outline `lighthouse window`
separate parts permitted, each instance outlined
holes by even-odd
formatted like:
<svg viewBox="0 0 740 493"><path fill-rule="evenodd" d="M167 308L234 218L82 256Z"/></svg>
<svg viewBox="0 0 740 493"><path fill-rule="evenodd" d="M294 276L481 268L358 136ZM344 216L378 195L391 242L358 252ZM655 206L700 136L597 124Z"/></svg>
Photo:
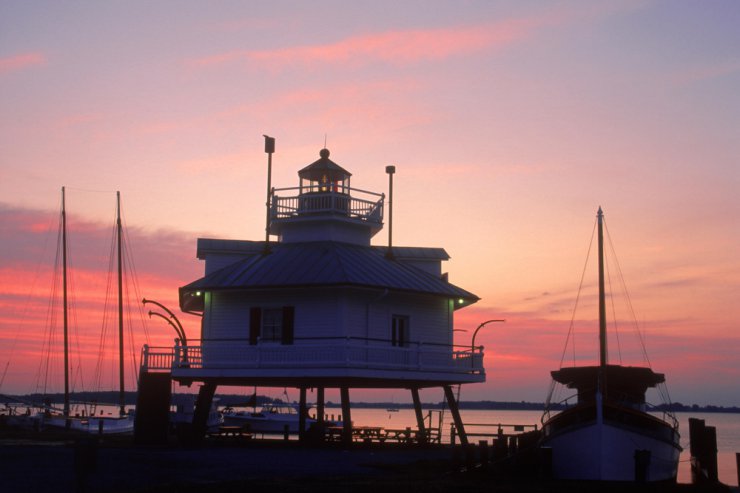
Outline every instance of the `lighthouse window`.
<svg viewBox="0 0 740 493"><path fill-rule="evenodd" d="M282 340L282 309L276 309L264 309L262 317L262 332L261 336L263 341L278 342Z"/></svg>
<svg viewBox="0 0 740 493"><path fill-rule="evenodd" d="M409 342L409 317L404 315L392 315L391 334L391 342L393 346L406 347Z"/></svg>
<svg viewBox="0 0 740 493"><path fill-rule="evenodd" d="M290 306L276 308L270 307L271 308L252 307L250 314L250 331L249 336L250 344L256 344L260 342L288 344L293 344L294 337L293 335L294 331L293 327L294 319L294 307Z"/></svg>

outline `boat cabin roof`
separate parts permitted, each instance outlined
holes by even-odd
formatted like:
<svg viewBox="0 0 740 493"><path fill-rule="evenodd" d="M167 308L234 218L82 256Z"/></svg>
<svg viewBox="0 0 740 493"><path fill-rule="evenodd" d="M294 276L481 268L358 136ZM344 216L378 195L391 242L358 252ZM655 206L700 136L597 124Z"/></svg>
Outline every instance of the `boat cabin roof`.
<svg viewBox="0 0 740 493"><path fill-rule="evenodd" d="M656 373L649 367L636 367L616 365L607 365L605 375L607 392L612 393L617 392L625 395L644 396L646 390L666 381L663 373ZM552 378L557 382L572 388L578 389L579 393L586 393L593 390L597 387L600 373L600 366L588 366L586 367L567 367L551 372Z"/></svg>

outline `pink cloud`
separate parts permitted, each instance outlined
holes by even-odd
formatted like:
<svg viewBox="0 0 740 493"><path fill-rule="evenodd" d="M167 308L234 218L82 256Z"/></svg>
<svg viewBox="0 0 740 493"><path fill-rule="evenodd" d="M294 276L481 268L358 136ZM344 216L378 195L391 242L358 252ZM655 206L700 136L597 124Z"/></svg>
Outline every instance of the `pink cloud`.
<svg viewBox="0 0 740 493"><path fill-rule="evenodd" d="M0 58L0 75L22 70L34 66L46 63L46 58L42 53L34 52L32 53L27 53L14 55L6 58Z"/></svg>
<svg viewBox="0 0 740 493"><path fill-rule="evenodd" d="M278 69L294 64L302 66L320 64L364 64L370 62L401 64L445 59L481 51L500 49L530 36L534 30L547 22L545 18L529 18L525 19L512 19L495 23L453 28L444 28L421 30L393 31L348 37L331 44L299 46L257 51L235 50L192 60L188 64L193 67L205 67L236 62L252 62Z"/></svg>
<svg viewBox="0 0 740 493"><path fill-rule="evenodd" d="M476 25L381 32L351 36L332 43L259 50L235 49L202 57L186 60L186 66L196 69L239 63L253 63L275 70L279 70L291 65L298 65L302 68L332 64L340 64L345 67L377 62L388 63L396 65L440 60L480 52L500 50L536 36L538 29L570 22L593 22L597 19L642 7L642 0L617 5L597 5L573 8L557 6L526 17L484 22ZM263 21L257 23L253 20L245 21L238 20L217 26L222 30L228 31L267 26Z"/></svg>
<svg viewBox="0 0 740 493"><path fill-rule="evenodd" d="M318 122L322 122L319 126L328 131L340 125L344 134L349 134L351 129L361 127L360 134L367 135L367 130L377 128L377 122L382 122L385 127L391 122L398 127L422 124L438 117L416 103L410 95L422 87L419 81L407 77L381 81L367 81L351 84L337 84L319 88L301 88L281 93L270 99L229 106L217 112L178 120L166 120L142 124L137 130L145 134L162 134L192 132L204 127L214 130L221 129L228 130L244 121L245 116L260 115L272 115L271 119L289 121L298 128L314 133ZM233 153L228 155L199 157L181 163L182 168L194 171L201 169L201 161L214 161L226 158L226 163L241 157ZM355 118L362 113L363 119Z"/></svg>
<svg viewBox="0 0 740 493"><path fill-rule="evenodd" d="M219 65L243 59L248 52L240 50L233 50L233 51L211 55L188 61L188 65L192 67L206 67L215 65Z"/></svg>

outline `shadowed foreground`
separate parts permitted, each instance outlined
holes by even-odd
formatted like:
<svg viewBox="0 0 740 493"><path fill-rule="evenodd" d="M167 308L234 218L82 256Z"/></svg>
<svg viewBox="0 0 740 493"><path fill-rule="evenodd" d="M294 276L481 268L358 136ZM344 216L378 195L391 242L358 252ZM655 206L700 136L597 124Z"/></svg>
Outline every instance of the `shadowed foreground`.
<svg viewBox="0 0 740 493"><path fill-rule="evenodd" d="M507 492L569 492L574 491L625 492L634 491L667 492L730 491L722 485L701 488L690 485L614 485L545 481L532 477L514 477L477 469L464 472L454 466L451 448L356 448L348 451L337 448L304 448L293 443L207 444L199 448L163 447L136 447L125 441L96 444L91 442L49 441L0 439L0 474L3 492L61 493L83 491L110 493L117 492L231 492L261 489L272 491L332 492L339 491L386 493L422 491Z"/></svg>

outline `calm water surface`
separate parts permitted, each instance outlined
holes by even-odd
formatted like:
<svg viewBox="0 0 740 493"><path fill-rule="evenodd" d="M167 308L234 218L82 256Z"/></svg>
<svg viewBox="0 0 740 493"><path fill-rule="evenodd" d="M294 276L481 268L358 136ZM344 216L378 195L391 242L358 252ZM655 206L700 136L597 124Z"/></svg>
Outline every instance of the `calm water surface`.
<svg viewBox="0 0 740 493"><path fill-rule="evenodd" d="M704 419L707 425L716 427L718 444L718 470L720 480L727 485L738 486L738 481L735 454L740 451L740 414L710 413L676 413L680 423L681 444L684 449L681 455L678 478L680 483L690 483L689 444L689 428L688 421L690 417ZM468 433L488 433L495 434L499 423L507 425L540 425L541 411L503 411L481 410L462 410L461 414ZM352 409L352 420L356 426L381 426L385 428L394 428L417 427L413 409L401 409L397 412L391 412L381 409ZM444 415L443 430L443 440L449 441L451 416L448 410ZM489 426L469 426L468 423L487 424ZM486 437L475 437L476 441ZM506 432L511 433L510 427Z"/></svg>

